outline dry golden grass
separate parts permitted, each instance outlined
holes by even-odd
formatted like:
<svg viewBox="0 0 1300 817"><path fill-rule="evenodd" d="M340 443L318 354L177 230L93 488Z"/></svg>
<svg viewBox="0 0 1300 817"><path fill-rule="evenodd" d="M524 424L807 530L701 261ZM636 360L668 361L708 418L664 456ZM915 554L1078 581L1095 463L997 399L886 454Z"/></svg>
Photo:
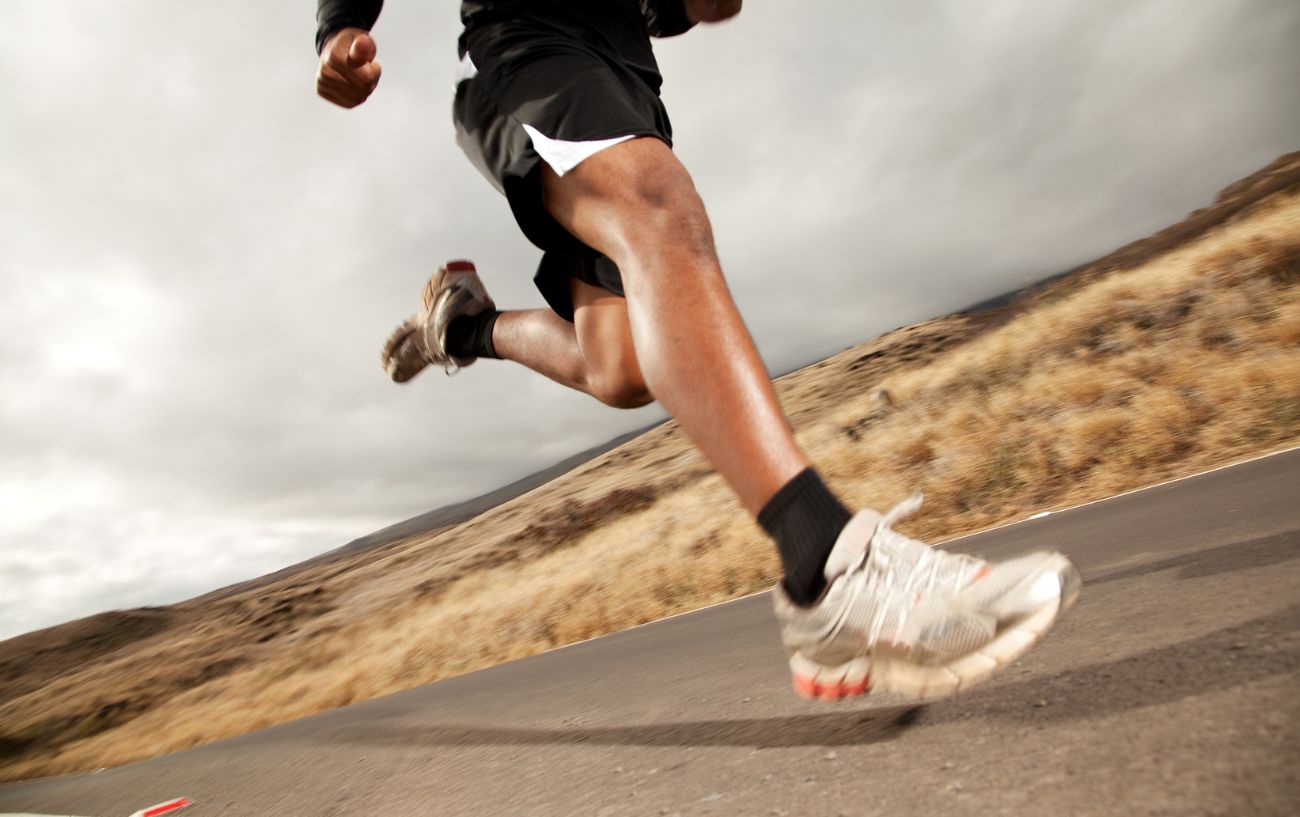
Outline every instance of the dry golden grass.
<svg viewBox="0 0 1300 817"><path fill-rule="evenodd" d="M671 423L588 463L570 474L464 524L230 593L152 612L148 621L96 618L58 644L17 639L8 644L29 660L27 676L0 673L0 780L107 766L191 746L472 670L766 588L779 571L773 550ZM1228 221L1132 267L1076 276L999 315L955 316L904 329L783 378L777 385L803 445L850 504L887 505L922 487L928 504L908 527L912 534L939 540L1298 443L1300 432L1300 195L1281 191Z"/></svg>

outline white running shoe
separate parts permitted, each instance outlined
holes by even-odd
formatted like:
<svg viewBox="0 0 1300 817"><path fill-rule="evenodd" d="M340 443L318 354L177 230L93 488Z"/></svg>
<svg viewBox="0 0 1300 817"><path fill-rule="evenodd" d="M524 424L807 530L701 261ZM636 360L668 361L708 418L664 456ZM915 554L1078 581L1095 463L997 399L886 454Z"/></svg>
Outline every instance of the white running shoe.
<svg viewBox="0 0 1300 817"><path fill-rule="evenodd" d="M405 321L390 335L381 352L381 362L385 370L395 382L406 382L430 364L441 365L449 376L472 364L478 358L453 356L446 351L446 335L449 324L455 317L476 315L495 307L471 261L450 261L438 269L426 284L423 295L423 308L420 314Z"/></svg>
<svg viewBox="0 0 1300 817"><path fill-rule="evenodd" d="M797 694L810 698L843 698L878 689L923 699L947 696L979 683L1018 658L1045 635L1060 614L1075 602L1082 584L1078 572L1063 554L1040 551L997 563L939 550L895 532L891 525L920 506L919 494L881 516L873 511L859 512L840 535L827 565L848 565L839 575L828 576L829 585L815 605L802 608L791 601L779 584L773 594Z"/></svg>

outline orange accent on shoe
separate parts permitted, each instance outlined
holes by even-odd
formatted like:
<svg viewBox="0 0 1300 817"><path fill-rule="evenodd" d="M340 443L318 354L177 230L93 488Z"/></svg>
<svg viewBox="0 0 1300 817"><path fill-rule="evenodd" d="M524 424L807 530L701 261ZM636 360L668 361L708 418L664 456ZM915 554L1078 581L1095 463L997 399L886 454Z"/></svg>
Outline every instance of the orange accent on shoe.
<svg viewBox="0 0 1300 817"><path fill-rule="evenodd" d="M843 698L856 697L867 693L870 689L870 678L850 685L840 682L824 685L809 677L795 675L793 679L793 684L796 694L806 699L838 700Z"/></svg>
<svg viewBox="0 0 1300 817"><path fill-rule="evenodd" d="M975 576L972 580L972 583L979 581L986 577L990 571L990 566L986 564L982 566Z"/></svg>
<svg viewBox="0 0 1300 817"><path fill-rule="evenodd" d="M814 679L804 676L795 675L793 678L794 691L800 696L806 698L816 698L818 686Z"/></svg>
<svg viewBox="0 0 1300 817"><path fill-rule="evenodd" d="M861 683L846 687L846 694L850 696L857 696L865 694L870 690L870 678L865 678Z"/></svg>

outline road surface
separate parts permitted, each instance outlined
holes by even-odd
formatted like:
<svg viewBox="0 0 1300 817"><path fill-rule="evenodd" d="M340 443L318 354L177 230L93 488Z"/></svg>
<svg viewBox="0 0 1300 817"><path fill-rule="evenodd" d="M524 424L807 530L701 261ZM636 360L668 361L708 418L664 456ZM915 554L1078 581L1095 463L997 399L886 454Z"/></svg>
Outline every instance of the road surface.
<svg viewBox="0 0 1300 817"><path fill-rule="evenodd" d="M1041 646L996 680L949 701L914 709L887 699L838 704L799 701L792 692L765 594L163 758L94 774L0 786L0 812L119 817L182 794L198 801L184 817L223 815L889 815L1289 815L1300 811L1300 449L959 540L953 547L996 556L1039 545L1061 549L1074 557L1086 580L1082 600Z"/></svg>

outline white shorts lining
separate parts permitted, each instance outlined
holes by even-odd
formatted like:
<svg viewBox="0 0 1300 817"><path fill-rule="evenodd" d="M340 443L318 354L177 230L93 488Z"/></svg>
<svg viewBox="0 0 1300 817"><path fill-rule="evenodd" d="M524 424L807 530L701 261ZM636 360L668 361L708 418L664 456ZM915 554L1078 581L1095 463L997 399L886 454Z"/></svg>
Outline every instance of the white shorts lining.
<svg viewBox="0 0 1300 817"><path fill-rule="evenodd" d="M467 52L461 60L458 66L454 79L454 84L458 85L462 82L471 79L477 75L478 69Z"/></svg>
<svg viewBox="0 0 1300 817"><path fill-rule="evenodd" d="M635 135L628 135L593 141L569 141L549 138L527 123L522 126L530 137L534 148L539 155L555 172L558 176L562 176L588 158L612 146L632 139Z"/></svg>

